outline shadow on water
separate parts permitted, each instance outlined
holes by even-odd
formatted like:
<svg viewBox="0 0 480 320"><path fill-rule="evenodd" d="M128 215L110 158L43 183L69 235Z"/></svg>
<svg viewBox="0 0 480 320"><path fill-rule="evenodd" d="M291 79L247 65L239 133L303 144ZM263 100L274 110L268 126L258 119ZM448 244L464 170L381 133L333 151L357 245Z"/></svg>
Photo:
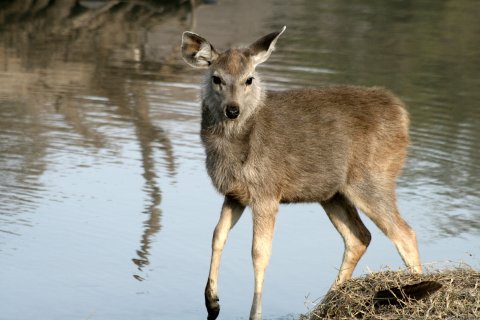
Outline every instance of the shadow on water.
<svg viewBox="0 0 480 320"><path fill-rule="evenodd" d="M140 271L149 263L151 240L161 228L161 191L159 187L154 149L162 150L168 176L173 177L176 173L176 164L172 144L165 130L151 120L145 80L154 78L154 72L164 75L176 71L168 62L178 54L171 41L161 42L168 39L155 39L156 43L149 42L149 29L173 21L180 30L192 23L191 7L195 1L143 1L135 2L113 1L17 1L3 4L0 11L1 45L0 62L9 80L0 90L0 135L2 139L0 161L1 170L0 201L2 205L0 215L1 222L30 224L24 218L4 220L4 216L20 214L24 211L34 210L36 194L44 189L38 179L48 167L47 155L50 149L61 148L71 143L82 148L111 149L115 137L101 128L109 122L125 122L133 127L140 148L145 192L150 195L144 210L148 217L145 221L137 257L132 259ZM97 101L107 104L107 112L88 109L82 105ZM135 279L142 280L142 276L134 275ZM55 122L49 115L59 119Z"/></svg>

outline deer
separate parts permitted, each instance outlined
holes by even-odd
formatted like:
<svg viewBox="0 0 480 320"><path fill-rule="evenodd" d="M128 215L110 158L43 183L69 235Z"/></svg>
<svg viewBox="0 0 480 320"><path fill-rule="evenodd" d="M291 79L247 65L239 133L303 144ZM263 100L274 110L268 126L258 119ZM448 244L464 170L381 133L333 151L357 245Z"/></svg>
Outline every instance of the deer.
<svg viewBox="0 0 480 320"><path fill-rule="evenodd" d="M260 320L262 316L262 296L265 273L271 254L276 217L280 203L319 203L343 239L344 251L340 268L332 289L351 278L354 269L371 241L371 234L360 218L357 208L367 215L394 244L405 264L411 272L422 272L415 232L400 215L396 202L396 180L404 164L409 143L409 115L403 102L391 92L381 87L342 85L275 91L266 91L256 68L270 57L278 39L286 31L284 26L280 31L265 35L247 47L232 47L224 51L218 51L204 38L193 32L185 31L182 36L181 53L185 62L192 67L206 69L201 95L201 139L206 155L206 168L214 186L224 197L219 220L213 233L210 269L204 295L209 320L217 319L220 311L218 292L218 275L221 257L229 232L237 222L248 205L251 209L253 222L253 236L251 252L254 271L254 291L249 320Z"/></svg>

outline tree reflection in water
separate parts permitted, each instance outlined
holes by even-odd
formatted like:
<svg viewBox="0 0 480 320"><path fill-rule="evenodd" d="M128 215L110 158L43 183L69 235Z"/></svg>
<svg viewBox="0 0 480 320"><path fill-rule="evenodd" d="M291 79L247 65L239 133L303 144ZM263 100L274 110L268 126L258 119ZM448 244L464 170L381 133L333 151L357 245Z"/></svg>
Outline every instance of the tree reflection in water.
<svg viewBox="0 0 480 320"><path fill-rule="evenodd" d="M2 184L0 190L29 186L25 195L17 193L12 202L12 192L5 192L5 203L13 203L11 207L5 206L1 213L18 212L18 202L31 203L24 209L29 210L34 203L29 198L43 188L38 180L49 164L45 159L49 148L56 145L48 131L52 129L45 114L55 114L80 137L67 142L89 148L109 148L113 138L100 130L101 126L83 105L80 95L104 97L106 104L114 106L109 115L111 122L119 118L128 120L133 127L140 148L145 185L144 192L149 195L144 211L147 216L137 255L132 259L140 272L148 265L152 239L161 229L161 191L157 183L155 149L161 150L168 175L175 176L176 167L172 144L164 129L154 123L150 117L149 103L144 80L145 74L168 74L176 71L168 62L178 54L174 45L180 31L189 27L193 20L190 12L196 1L86 1L67 0L63 1L18 1L1 4L0 17L0 42L3 49L0 60L11 80L0 88L0 103L2 107L1 129L24 133L28 138L17 141L14 134L2 136L2 154L0 158ZM175 31L163 33L152 41L150 30L167 25ZM144 280L140 275L133 275L137 280Z"/></svg>

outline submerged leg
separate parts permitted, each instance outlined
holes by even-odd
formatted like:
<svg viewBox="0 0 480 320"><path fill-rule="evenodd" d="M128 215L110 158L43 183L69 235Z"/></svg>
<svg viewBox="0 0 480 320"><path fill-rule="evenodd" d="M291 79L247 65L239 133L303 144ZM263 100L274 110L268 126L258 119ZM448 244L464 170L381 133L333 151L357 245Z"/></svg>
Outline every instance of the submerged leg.
<svg viewBox="0 0 480 320"><path fill-rule="evenodd" d="M262 295L265 271L271 255L272 242L277 211L278 211L278 201L273 200L271 201L264 201L261 203L252 206L253 224L253 232L252 255L254 270L255 282L254 295L250 315L250 320L261 320L262 315Z"/></svg>
<svg viewBox="0 0 480 320"><path fill-rule="evenodd" d="M221 255L230 230L237 222L243 212L245 207L233 199L227 196L224 201L219 221L214 231L212 242L212 253L209 276L205 291L205 302L208 313L208 320L213 320L217 318L220 310L220 306L218 302L217 285L218 273Z"/></svg>
<svg viewBox="0 0 480 320"><path fill-rule="evenodd" d="M335 286L351 278L351 276L358 262L366 250L371 240L371 235L370 233L361 220L355 207L341 194L336 194L334 197L327 201L321 203L329 218L337 230L341 235L344 241L345 249L341 266L335 282Z"/></svg>

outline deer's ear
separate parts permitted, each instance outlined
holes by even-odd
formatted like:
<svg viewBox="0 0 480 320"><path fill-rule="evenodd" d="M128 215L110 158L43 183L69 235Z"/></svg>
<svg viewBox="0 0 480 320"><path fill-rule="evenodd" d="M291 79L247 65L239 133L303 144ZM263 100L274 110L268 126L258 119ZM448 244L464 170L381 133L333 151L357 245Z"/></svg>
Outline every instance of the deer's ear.
<svg viewBox="0 0 480 320"><path fill-rule="evenodd" d="M276 42L280 36L285 30L287 26L284 26L280 31L271 33L261 38L249 46L249 50L252 57L255 65L265 62L273 51L275 47Z"/></svg>
<svg viewBox="0 0 480 320"><path fill-rule="evenodd" d="M187 31L183 33L181 46L183 59L190 65L197 68L207 68L218 56L218 54L211 44L207 40L196 34L192 32Z"/></svg>

